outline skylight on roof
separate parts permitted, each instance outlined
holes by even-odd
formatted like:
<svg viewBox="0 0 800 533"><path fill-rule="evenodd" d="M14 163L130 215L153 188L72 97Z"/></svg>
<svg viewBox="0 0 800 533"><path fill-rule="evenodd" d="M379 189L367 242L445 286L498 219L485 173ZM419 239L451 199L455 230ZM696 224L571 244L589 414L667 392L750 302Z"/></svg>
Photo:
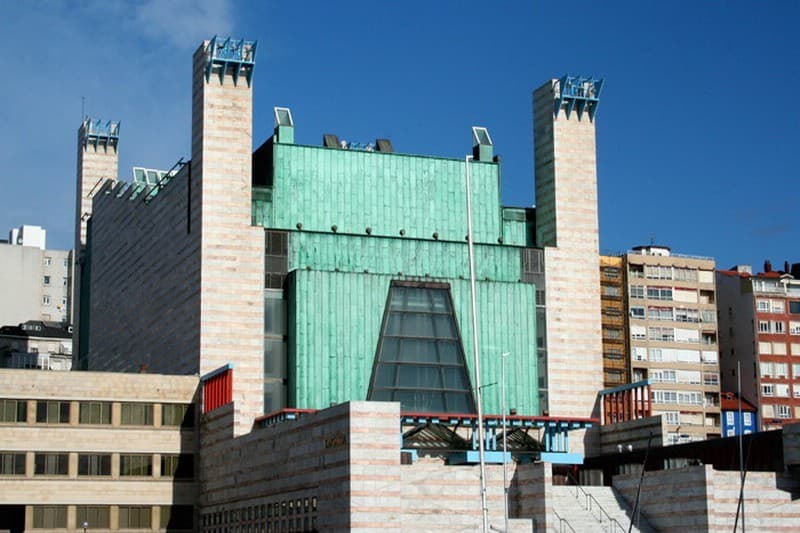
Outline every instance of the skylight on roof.
<svg viewBox="0 0 800 533"><path fill-rule="evenodd" d="M283 107L274 107L275 125L278 126L284 126L293 127L293 121L290 109Z"/></svg>
<svg viewBox="0 0 800 533"><path fill-rule="evenodd" d="M476 145L492 146L493 144L489 135L488 129L483 127L472 127L473 135L474 140Z"/></svg>

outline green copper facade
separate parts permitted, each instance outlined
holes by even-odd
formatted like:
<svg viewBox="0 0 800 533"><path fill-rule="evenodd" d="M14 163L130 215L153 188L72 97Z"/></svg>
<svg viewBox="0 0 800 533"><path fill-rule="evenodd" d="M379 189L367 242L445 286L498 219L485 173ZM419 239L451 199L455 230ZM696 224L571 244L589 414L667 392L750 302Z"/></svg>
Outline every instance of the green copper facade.
<svg viewBox="0 0 800 533"><path fill-rule="evenodd" d="M272 172L268 187L253 188L253 223L271 230L287 231L288 237L284 298L287 304L287 406L302 408L324 408L332 403L367 399L391 280L445 283L449 286L471 381L473 377L470 293L465 206L465 164L464 160L273 143L271 156ZM500 360L504 351L513 354L507 361L507 405L522 414L539 414L537 387L536 287L523 273L523 250L533 242L525 209L501 208L499 163L476 162L471 164L481 367L483 384L491 384L484 391L484 411L500 414Z"/></svg>

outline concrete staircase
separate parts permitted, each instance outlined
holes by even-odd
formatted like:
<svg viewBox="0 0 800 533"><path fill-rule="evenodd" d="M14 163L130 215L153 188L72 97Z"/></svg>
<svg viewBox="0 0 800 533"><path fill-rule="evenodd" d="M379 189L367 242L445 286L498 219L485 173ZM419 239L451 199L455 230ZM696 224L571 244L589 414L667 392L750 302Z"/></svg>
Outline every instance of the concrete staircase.
<svg viewBox="0 0 800 533"><path fill-rule="evenodd" d="M630 524L632 509L624 499L612 487L596 486L577 487L573 486L552 486L552 507L556 514L569 525L561 528L555 523L555 531L581 533L596 532L619 533L626 533ZM655 533L654 529L641 516L638 525L635 522L632 532Z"/></svg>

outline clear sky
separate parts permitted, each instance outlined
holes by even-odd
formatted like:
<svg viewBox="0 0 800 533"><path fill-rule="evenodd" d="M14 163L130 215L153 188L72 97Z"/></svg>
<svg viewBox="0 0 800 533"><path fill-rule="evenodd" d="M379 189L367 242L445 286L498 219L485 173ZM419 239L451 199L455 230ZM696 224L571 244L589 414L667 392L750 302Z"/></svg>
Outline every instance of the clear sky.
<svg viewBox="0 0 800 533"><path fill-rule="evenodd" d="M32 2L6 0L0 24L3 40L0 103L0 235L23 223L46 227L49 248L71 248L75 200L76 136L84 96L89 116L121 121L120 175L129 180L133 164L166 169L181 157L189 158L191 54L202 39L218 34L259 40L254 87L254 145L259 145L271 134L275 104L293 109L297 143L320 144L324 132L362 143L388 136L399 152L461 157L471 150L471 125L487 126L502 160L503 204L527 207L535 202L533 186L531 91L550 78L573 73L605 78L597 119L601 251L620 251L653 240L678 252L716 257L719 268L747 262L759 269L767 257L779 268L785 260L800 262L796 236L800 233L800 173L797 162L800 149L800 2L700 1L572 2L374 1L323 2L229 1L198 2L187 0Z"/></svg>

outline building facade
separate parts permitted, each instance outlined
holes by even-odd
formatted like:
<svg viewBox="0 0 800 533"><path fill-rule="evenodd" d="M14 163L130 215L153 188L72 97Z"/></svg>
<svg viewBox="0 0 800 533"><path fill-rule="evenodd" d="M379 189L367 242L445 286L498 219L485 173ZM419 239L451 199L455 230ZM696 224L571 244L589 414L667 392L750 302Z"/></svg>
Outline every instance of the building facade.
<svg viewBox="0 0 800 533"><path fill-rule="evenodd" d="M623 256L610 256L602 255L600 259L601 316L602 326L604 388L612 388L623 384L630 383L630 360L628 344L628 325L626 304L627 286L625 279L626 270Z"/></svg>
<svg viewBox="0 0 800 533"><path fill-rule="evenodd" d="M521 415L596 416L595 395L601 384L598 272L592 268L578 285L559 274L562 264L582 265L598 261L594 122L601 82L567 77L549 82L534 95L538 201L536 211L500 205L500 164L486 128L473 128L472 157L466 160L396 153L390 141L379 139L374 146L343 143L334 135L325 135L321 147L294 143L295 124L290 109L275 108L275 134L252 153L252 78L255 62L254 43L212 40L194 54L192 163L179 166L156 185L103 181L92 194L82 291L80 367L98 370L204 374L231 363L237 370L234 394L240 431L247 431L257 415L285 407L317 409L350 400L399 400L406 411L473 412L476 342L482 382L500 382L501 355L508 352L507 405ZM80 130L79 188L84 191L94 156L107 161L108 151L96 149L86 127ZM473 333L465 180L470 179L478 329ZM501 412L499 386L483 391L486 412Z"/></svg>
<svg viewBox="0 0 800 533"><path fill-rule="evenodd" d="M16 325L29 320L39 320L71 324L72 310L71 285L72 287L72 251L50 250L46 249L46 231L36 226L22 226L11 231L8 243L0 242L0 293L4 294L0 307L0 325Z"/></svg>
<svg viewBox="0 0 800 533"><path fill-rule="evenodd" d="M196 468L198 446L197 411L193 408L199 379L195 376L177 376L0 369L0 529L15 532L34 530L67 531L128 529L155 531L196 531L194 517L198 491Z"/></svg>
<svg viewBox="0 0 800 533"><path fill-rule="evenodd" d="M46 370L72 370L72 327L50 322L36 321L28 321L17 326L0 326L0 368L36 368Z"/></svg>
<svg viewBox="0 0 800 533"><path fill-rule="evenodd" d="M742 396L758 408L761 430L777 428L800 419L800 283L791 272L773 271L767 261L764 272L754 274L749 266L739 265L729 270L718 271L721 363L723 375L723 386L728 390L737 390L740 367ZM798 274L798 268L793 273Z"/></svg>
<svg viewBox="0 0 800 533"><path fill-rule="evenodd" d="M631 381L649 380L651 384L652 413L664 415L667 425L667 442L671 444L720 437L720 371L718 357L714 260L706 258L690 257L671 253L670 248L655 246L636 247L625 256L627 275L627 305L630 327Z"/></svg>
<svg viewBox="0 0 800 533"><path fill-rule="evenodd" d="M745 400L740 398L738 394L730 392L723 392L721 396L722 424L722 430L723 436L728 437L743 434L748 434L759 431L758 414L757 408Z"/></svg>

